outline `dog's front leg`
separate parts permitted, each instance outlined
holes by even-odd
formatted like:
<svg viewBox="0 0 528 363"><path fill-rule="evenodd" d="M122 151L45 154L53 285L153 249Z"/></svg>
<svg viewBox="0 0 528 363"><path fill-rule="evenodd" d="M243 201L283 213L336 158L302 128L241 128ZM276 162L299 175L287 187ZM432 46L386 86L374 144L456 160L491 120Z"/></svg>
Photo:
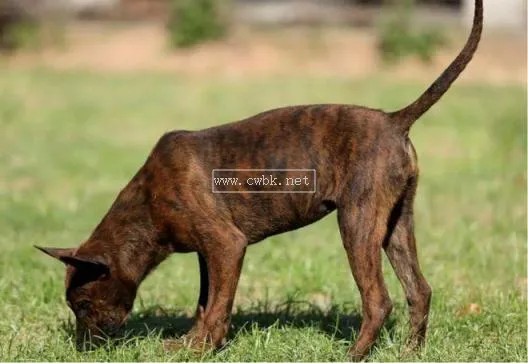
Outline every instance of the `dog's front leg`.
<svg viewBox="0 0 528 363"><path fill-rule="evenodd" d="M193 329L183 338L183 342L179 341L174 342L170 341L165 344L166 348L172 349L179 348L182 344L193 349L203 350L220 347L224 345L230 322L232 307L247 245L246 239L239 230L234 227L229 229L223 229L222 235L218 234L216 238L208 237L200 256L201 284L201 291L196 315L197 319Z"/></svg>
<svg viewBox="0 0 528 363"><path fill-rule="evenodd" d="M198 257L199 264L200 278L200 287L199 296L194 318L195 320L193 326L187 334L182 338L183 342L187 340L187 341L192 340L194 336L199 336L204 329L205 314L205 310L207 306L209 290L209 277L207 269L207 264L205 258L199 253L197 253Z"/></svg>
<svg viewBox="0 0 528 363"><path fill-rule="evenodd" d="M210 340L214 347L219 347L224 345L230 322L232 308L237 286L241 271L247 244L245 238L215 251L211 255L207 257L207 264L210 278L209 281L209 299L205 313L204 321L205 339Z"/></svg>

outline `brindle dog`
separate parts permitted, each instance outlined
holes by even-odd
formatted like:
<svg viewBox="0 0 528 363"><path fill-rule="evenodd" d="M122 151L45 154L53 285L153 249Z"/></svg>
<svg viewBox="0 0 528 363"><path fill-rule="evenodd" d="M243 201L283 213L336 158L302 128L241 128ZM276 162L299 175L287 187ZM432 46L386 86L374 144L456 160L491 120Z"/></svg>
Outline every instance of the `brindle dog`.
<svg viewBox="0 0 528 363"><path fill-rule="evenodd" d="M432 290L420 271L413 229L413 203L418 181L417 156L408 135L410 127L441 98L471 60L480 40L483 24L483 0L476 0L474 21L470 36L463 50L429 89L412 104L399 111L387 113L380 110L348 105L315 105L287 107L269 111L238 122L193 132L179 131L169 132L161 138L140 170L120 193L108 212L87 241L72 249L38 248L66 264L66 298L77 319L77 338L80 345L88 338L96 340L97 336L112 336L125 322L131 310L139 285L152 270L173 252L197 252L201 282L195 323L190 332L177 342L193 347L219 347L224 344L229 325L233 302L246 248L272 235L296 229L314 222L337 209L339 228L354 278L361 294L363 319L358 339L349 352L351 359L363 359L369 351L393 306L383 279L381 253L384 249L405 291L409 308L411 329L408 347L415 348L424 344ZM256 168L298 168L315 169L317 173L317 192L310 194L236 194L211 193L211 169Z"/></svg>

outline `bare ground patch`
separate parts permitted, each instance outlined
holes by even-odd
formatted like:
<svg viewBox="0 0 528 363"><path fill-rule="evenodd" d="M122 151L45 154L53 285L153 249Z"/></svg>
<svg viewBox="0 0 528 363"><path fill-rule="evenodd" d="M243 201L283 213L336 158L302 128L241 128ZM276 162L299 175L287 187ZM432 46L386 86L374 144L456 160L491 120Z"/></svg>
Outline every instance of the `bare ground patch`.
<svg viewBox="0 0 528 363"><path fill-rule="evenodd" d="M182 73L194 76L220 76L237 77L283 75L305 75L347 77L364 77L382 73L384 77L411 79L430 79L441 72L459 51L467 35L464 29L451 34L449 47L441 50L430 65L426 65L415 59L409 59L395 66L387 67L381 63L376 48L376 37L374 31L345 28L298 29L279 29L260 31L239 28L225 41L208 43L189 50L169 51L163 26L158 24L106 25L86 23L68 26L65 36L67 45L64 49L48 49L37 52L23 52L6 58L5 65L13 68L43 66L61 70L79 69L108 72L164 71ZM489 34L483 38L479 51L472 64L462 78L467 81L481 81L493 83L526 83L526 37L521 35Z"/></svg>

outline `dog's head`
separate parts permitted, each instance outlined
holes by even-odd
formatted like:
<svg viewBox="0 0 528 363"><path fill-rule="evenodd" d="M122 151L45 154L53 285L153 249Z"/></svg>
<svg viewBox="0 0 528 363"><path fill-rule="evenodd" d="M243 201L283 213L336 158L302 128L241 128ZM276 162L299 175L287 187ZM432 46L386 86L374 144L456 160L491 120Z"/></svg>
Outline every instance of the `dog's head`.
<svg viewBox="0 0 528 363"><path fill-rule="evenodd" d="M117 271L113 271L103 257L87 251L83 252L76 249L44 248L35 246L44 253L61 261L67 266L66 275L66 302L76 316L76 340L78 349L84 349L92 345L96 345L115 335L121 326L125 323L132 308L135 297L136 289L134 285L126 282L117 275Z"/></svg>

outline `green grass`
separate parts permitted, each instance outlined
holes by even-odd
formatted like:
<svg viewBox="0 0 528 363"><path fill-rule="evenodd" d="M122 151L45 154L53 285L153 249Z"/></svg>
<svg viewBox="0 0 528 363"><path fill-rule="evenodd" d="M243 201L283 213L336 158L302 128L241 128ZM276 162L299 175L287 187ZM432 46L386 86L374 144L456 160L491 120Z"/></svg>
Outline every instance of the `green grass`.
<svg viewBox="0 0 528 363"><path fill-rule="evenodd" d="M196 129L232 121L272 107L296 103L345 102L392 109L410 102L426 87L426 83L396 84L375 79L365 80L276 78L263 80L192 79L162 75L104 75L35 70L0 72L0 360L172 360L197 359L186 352L162 353L162 337L179 335L189 327L198 292L198 261L194 254L172 256L142 284L130 324L135 331L126 343L87 353L76 352L70 336L73 318L64 301L62 265L30 247L34 245L75 246L88 236L117 194L142 163L160 134L171 129ZM526 96L524 88L457 85L411 132L421 164L421 179L416 202L416 228L422 267L433 289L428 344L422 354L407 359L433 361L527 361L526 272ZM310 361L345 360L348 342L356 336L359 322L359 296L347 265L334 214L305 229L278 236L249 248L238 292L229 345L221 351L204 356L204 360ZM398 282L385 259L385 276L396 307L369 359L376 360L399 360L408 325L405 299Z"/></svg>

